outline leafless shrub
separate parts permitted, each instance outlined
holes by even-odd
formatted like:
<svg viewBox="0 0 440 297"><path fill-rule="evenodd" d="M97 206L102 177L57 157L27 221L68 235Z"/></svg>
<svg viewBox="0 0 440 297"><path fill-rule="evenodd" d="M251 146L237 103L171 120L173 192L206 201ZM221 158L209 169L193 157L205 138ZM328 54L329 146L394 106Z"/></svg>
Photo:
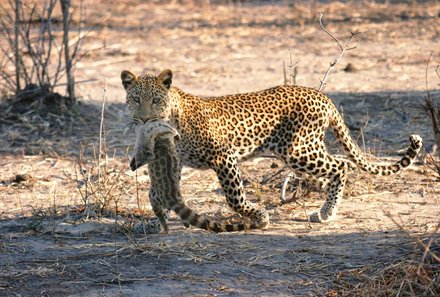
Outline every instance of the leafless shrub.
<svg viewBox="0 0 440 297"><path fill-rule="evenodd" d="M83 210L87 217L92 216L101 216L111 208L111 203L113 203L114 209L118 209L119 198L122 195L120 191L114 191L120 187L121 181L121 171L118 170L108 165L104 125L104 117L105 105L107 94L107 82L104 89L100 126L98 152L94 154L94 160L90 161L85 158L83 152L80 152L79 159L77 163L76 174L76 180L78 189L81 196L84 208Z"/></svg>
<svg viewBox="0 0 440 297"><path fill-rule="evenodd" d="M109 166L106 157L101 163L95 158L91 161L86 159L83 153L81 153L76 168L76 179L77 187L81 197L83 209L81 211L88 217L98 217L102 216L111 209L118 209L119 200L122 194L119 190L115 192L115 190L120 188L121 178L121 171L118 170ZM102 152L102 154L106 154L104 147Z"/></svg>
<svg viewBox="0 0 440 297"><path fill-rule="evenodd" d="M75 101L73 67L80 58L79 49L82 41L86 35L82 31L81 27L83 16L83 9L81 8L79 14L79 24L75 38L71 39L69 35L71 20L69 0L60 0L62 15L62 20L55 16L57 0L51 0L39 1L32 4L18 0L9 0L7 5L0 5L0 37L6 42L0 43L0 86L17 95L30 88L27 86L35 85L46 93L53 93L55 88L60 85L62 79L66 77L67 90L70 100ZM63 25L62 42L55 28L61 21Z"/></svg>

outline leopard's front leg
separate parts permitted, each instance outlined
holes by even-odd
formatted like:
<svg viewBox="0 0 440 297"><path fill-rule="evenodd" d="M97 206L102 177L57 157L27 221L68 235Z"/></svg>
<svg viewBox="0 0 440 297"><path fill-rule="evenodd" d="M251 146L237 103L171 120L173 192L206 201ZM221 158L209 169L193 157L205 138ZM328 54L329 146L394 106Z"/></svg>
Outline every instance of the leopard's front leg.
<svg viewBox="0 0 440 297"><path fill-rule="evenodd" d="M223 157L218 160L214 169L218 177L227 200L228 205L235 211L242 215L247 217L256 222L269 224L269 216L267 212L264 208L257 205L246 200L243 182L241 173L238 167L236 158L229 155Z"/></svg>

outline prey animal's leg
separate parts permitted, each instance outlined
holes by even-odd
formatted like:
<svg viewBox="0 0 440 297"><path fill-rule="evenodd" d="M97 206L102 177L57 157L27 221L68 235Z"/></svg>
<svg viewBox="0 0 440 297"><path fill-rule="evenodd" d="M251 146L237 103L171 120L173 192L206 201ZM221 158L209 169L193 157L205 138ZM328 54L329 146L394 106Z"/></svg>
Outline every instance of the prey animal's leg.
<svg viewBox="0 0 440 297"><path fill-rule="evenodd" d="M150 189L149 198L154 212L157 217L148 221L139 223L135 225L134 229L134 233L147 234L159 234L162 228L166 234L168 231L167 222L169 214L169 210L165 208L161 201L161 197L158 196L155 190L153 184Z"/></svg>

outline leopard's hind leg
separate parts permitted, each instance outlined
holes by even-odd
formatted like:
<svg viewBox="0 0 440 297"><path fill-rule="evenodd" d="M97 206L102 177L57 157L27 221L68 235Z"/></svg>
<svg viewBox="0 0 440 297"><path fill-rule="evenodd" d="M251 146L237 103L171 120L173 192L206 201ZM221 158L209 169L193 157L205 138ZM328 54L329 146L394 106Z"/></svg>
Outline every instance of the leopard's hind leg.
<svg viewBox="0 0 440 297"><path fill-rule="evenodd" d="M310 220L314 222L328 222L334 220L338 211L338 207L342 199L348 172L348 165L346 161L333 157L327 153L324 146L322 146L318 153L312 153L299 156L294 154L282 157L289 167L301 175L306 174L312 176L311 180L314 180L327 190L327 197L325 202L319 212L315 212L310 216Z"/></svg>
<svg viewBox="0 0 440 297"><path fill-rule="evenodd" d="M324 163L325 168L331 167L329 171L328 169L324 174L328 179L327 192L327 197L325 202L321 208L319 212L315 212L311 214L310 219L313 222L323 222L323 223L331 221L335 219L337 214L338 208L342 200L346 182L347 178L348 169L348 165L346 161L332 157L329 155L325 158L327 159Z"/></svg>

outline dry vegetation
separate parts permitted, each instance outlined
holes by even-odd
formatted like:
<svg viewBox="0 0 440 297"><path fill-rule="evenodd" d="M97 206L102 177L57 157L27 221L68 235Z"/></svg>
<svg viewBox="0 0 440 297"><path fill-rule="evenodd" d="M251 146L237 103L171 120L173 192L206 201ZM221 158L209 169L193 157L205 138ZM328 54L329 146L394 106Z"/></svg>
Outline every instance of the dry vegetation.
<svg viewBox="0 0 440 297"><path fill-rule="evenodd" d="M61 79L44 94L10 96L13 89L2 86L0 94L9 94L0 107L0 296L398 296L440 296L440 191L439 162L435 153L440 97L438 72L440 29L440 5L434 1L404 3L359 1L353 3L272 1L172 1L168 3L128 1L84 1L82 6L73 2L71 29L74 37L80 27L87 29L77 54L82 58L75 62L75 92L79 102L71 104L63 99L66 86ZM170 234L134 237L127 229L134 220L152 215L147 196L149 180L145 170L129 171L128 157L133 136L128 127L124 96L119 80L120 70L129 69L138 73L159 71L171 67L176 74L175 85L195 94L210 95L256 90L282 83L293 73L295 83L318 88L327 68L340 51L332 38L321 30L318 13L324 13L324 25L339 41L350 37L350 32L360 31L360 43L331 69L325 89L342 112L354 136L372 160L379 156L393 161L406 145L408 134L417 133L423 137L427 152L412 168L392 178L377 178L358 171L351 172L338 220L327 225L311 224L306 217L324 201L321 193L304 191L291 198L296 183L289 184L286 203L280 204L280 188L289 172L276 159L258 159L242 164L248 198L265 206L273 224L265 231L218 235L185 228L172 217ZM184 168L182 192L192 208L218 219L238 219L227 208L214 173ZM56 61L63 56L62 12L58 2L53 11ZM328 136L329 149L339 154L334 138ZM3 75L13 69L3 67L10 58L3 58L0 62ZM47 69L56 74L57 63ZM103 114L100 105L104 97L106 102ZM0 44L4 49L9 41L2 39ZM31 53L23 48L25 58ZM3 21L5 10L0 10Z"/></svg>

